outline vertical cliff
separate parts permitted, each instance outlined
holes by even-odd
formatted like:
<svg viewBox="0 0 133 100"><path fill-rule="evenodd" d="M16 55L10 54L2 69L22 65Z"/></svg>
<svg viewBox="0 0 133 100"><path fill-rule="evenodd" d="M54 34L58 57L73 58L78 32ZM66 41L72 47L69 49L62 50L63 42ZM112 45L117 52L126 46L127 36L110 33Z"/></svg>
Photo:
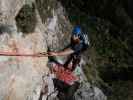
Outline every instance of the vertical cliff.
<svg viewBox="0 0 133 100"><path fill-rule="evenodd" d="M72 25L67 16L67 13L63 7L61 3L55 0L1 0L0 3L0 53L4 52L8 52L24 54L32 54L42 52L47 52L48 49L53 50L60 50L67 46L69 44L70 40L70 34L72 27ZM48 57L25 57L15 56L17 57L11 56L0 56L0 100L37 100L40 98L40 94L42 90L43 87L45 91L47 91L44 97L43 96L43 100L45 100L48 94L54 90L50 77L43 77L46 76L49 72L49 68L47 67ZM103 94L101 90L94 86L94 90L91 90L91 86L88 82L87 84L89 85L84 85L85 87L87 86L86 91L90 90L89 92L84 92L86 88L82 87L82 88L78 90L77 94L75 95L78 100L88 100L86 97L90 97L90 100L106 100L106 96ZM82 94L83 92L82 96L87 96L83 98L78 97L81 92ZM90 95L83 94L86 93L90 93ZM93 91L93 98L91 94L92 92ZM44 88L45 87L47 86L48 84L48 88Z"/></svg>

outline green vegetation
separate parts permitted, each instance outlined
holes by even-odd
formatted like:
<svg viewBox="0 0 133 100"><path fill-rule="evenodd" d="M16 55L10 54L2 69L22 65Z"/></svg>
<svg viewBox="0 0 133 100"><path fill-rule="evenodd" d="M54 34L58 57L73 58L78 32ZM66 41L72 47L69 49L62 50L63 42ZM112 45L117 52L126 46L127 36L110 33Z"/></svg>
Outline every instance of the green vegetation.
<svg viewBox="0 0 133 100"><path fill-rule="evenodd" d="M109 86L113 88L113 95L109 96L109 100L132 100L133 98L133 90L132 92L133 88L133 82L131 81L126 81L128 82L122 81L116 81L118 82L113 82L109 84L112 86Z"/></svg>
<svg viewBox="0 0 133 100"><path fill-rule="evenodd" d="M89 65L87 65L84 67L84 71L89 82L94 81L96 77L96 75L95 68L91 65L87 64Z"/></svg>

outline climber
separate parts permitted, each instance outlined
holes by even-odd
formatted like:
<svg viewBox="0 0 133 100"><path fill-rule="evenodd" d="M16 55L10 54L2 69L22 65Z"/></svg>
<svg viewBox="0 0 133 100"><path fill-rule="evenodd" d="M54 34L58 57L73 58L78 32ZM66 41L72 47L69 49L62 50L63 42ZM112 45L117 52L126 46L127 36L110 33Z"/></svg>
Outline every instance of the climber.
<svg viewBox="0 0 133 100"><path fill-rule="evenodd" d="M80 26L75 26L72 32L71 41L71 43L68 48L64 49L63 51L53 52L49 52L47 53L51 56L62 56L69 55L68 59L67 60L64 65L64 67L71 70L72 71L74 70L79 63L80 62L81 54L82 52L86 50L89 45L89 43L87 35L84 33L82 31ZM70 63L71 61L72 63L72 67L70 68L68 68L68 66Z"/></svg>
<svg viewBox="0 0 133 100"><path fill-rule="evenodd" d="M80 26L75 26L72 32L71 41L71 43L68 48L67 48L62 51L54 52L48 52L48 55L51 56L67 56L67 55L69 56L66 62L64 63L66 64L58 64L56 61L55 64L52 64L52 67L56 73L58 77L54 78L53 79L54 87L58 89L58 93L57 98L58 96L59 100L74 100L74 94L78 88L80 84L79 83L79 82L74 80L77 78L72 75L74 74L71 74L75 69L77 65L78 65L80 61L81 53L86 50L89 44L87 36L85 33L83 33ZM64 67L64 69L67 69L63 71L62 68ZM69 74L67 74L68 72L65 72L68 70L69 71ZM43 54L42 52L41 54ZM62 65L63 67L61 67ZM70 64L71 63L73 64ZM60 70L62 71L59 71Z"/></svg>

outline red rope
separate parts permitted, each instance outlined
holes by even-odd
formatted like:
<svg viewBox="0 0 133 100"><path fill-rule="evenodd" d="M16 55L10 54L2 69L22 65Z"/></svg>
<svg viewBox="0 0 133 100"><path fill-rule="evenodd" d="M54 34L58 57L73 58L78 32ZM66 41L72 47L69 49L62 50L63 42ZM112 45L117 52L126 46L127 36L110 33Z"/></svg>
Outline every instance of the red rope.
<svg viewBox="0 0 133 100"><path fill-rule="evenodd" d="M32 57L45 57L50 56L46 53L44 51L42 55L41 53L39 54L40 53L33 54L26 54L22 53L10 52L0 52L0 56L22 56L29 57L27 56Z"/></svg>

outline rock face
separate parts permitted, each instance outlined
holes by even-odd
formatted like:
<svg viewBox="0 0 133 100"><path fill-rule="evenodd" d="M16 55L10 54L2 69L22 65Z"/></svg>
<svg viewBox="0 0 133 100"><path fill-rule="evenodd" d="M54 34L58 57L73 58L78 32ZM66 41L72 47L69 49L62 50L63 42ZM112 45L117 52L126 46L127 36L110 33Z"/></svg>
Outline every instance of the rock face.
<svg viewBox="0 0 133 100"><path fill-rule="evenodd" d="M1 60L0 63L1 63L0 68L1 73L0 76L1 77L0 80L1 88L0 99L3 100L26 100L28 97L28 100L32 99L33 100L34 100L34 98L37 94L37 92L40 92L35 89L41 89L41 84L42 78L40 77L44 74L43 73L48 71L48 69L46 67L47 58L43 58L25 57L2 57L1 55L0 60ZM17 35L13 36L9 36L9 34L5 33L1 35L2 40L1 43L0 50L3 51L18 53L25 53L25 54L38 52L42 51L46 51L46 45L44 45L43 40L42 34L38 33L33 33L25 37L25 38L21 36L21 32ZM28 46L27 44L28 42Z"/></svg>
<svg viewBox="0 0 133 100"><path fill-rule="evenodd" d="M24 5L25 1L26 0L9 0L11 1L5 0L1 0L0 3L0 23L4 24L2 23L7 24L13 24L14 23L14 19L16 15L23 5Z"/></svg>
<svg viewBox="0 0 133 100"><path fill-rule="evenodd" d="M77 91L75 94L75 100L107 100L107 97L105 96L104 95L100 89L96 87L91 85L88 83L84 83Z"/></svg>
<svg viewBox="0 0 133 100"><path fill-rule="evenodd" d="M46 67L47 61L47 57L38 58L36 57L10 57L0 56L0 73L1 71L0 78L0 100L37 100L39 97L42 85L42 75L48 73L48 68ZM9 0L11 1L5 0L1 0L0 2L1 6L0 17L1 21L0 22L1 23L0 28L0 52L6 52L21 53L28 54L40 52L46 52L47 50L47 45L45 41L44 35L41 29L41 24L38 17L38 21L34 30L36 30L35 31L24 36L24 33L20 32L17 31L17 27L15 23L15 17L19 14L20 10L25 4L25 0Z"/></svg>
<svg viewBox="0 0 133 100"><path fill-rule="evenodd" d="M48 72L48 68L46 67L47 59L46 57L39 58L33 57L9 57L1 56L0 59L0 72L1 70L0 79L0 100L36 100L37 97L38 99L38 92L40 92L42 84L42 76L43 74ZM28 54L40 52L45 51L47 50L47 46L45 42L44 44L45 38L44 40L43 34L38 32L32 33L24 37L23 34L24 33L18 33L14 31L10 31L13 33L9 33L3 32L0 36L0 52L11 52L15 53ZM7 26L3 26L3 27L8 28ZM8 27L12 29L14 27Z"/></svg>
<svg viewBox="0 0 133 100"><path fill-rule="evenodd" d="M0 13L0 52L8 52L30 54L40 52L46 52L47 50L47 46L49 46L49 48L58 48L61 43L58 39L63 39L64 35L62 33L59 28L63 28L61 24L63 24L67 26L72 26L65 23L70 24L70 23L66 21L62 18L65 18L62 12L63 8L60 8L54 9L58 11L56 11L52 8L49 12L51 11L51 17L49 16L45 18L45 22L41 21L43 20L40 16L42 17L41 12L38 12L38 8L35 8L34 12L34 16L37 18L36 22L34 26L34 31L26 33L24 30L24 33L21 29L26 27L31 28L33 24L32 23L34 19L30 20L29 22L29 18L32 15L27 13L31 11L30 6L32 9L32 5L33 1L17 0L10 0L12 1L5 0L1 0L0 3L0 8L1 6ZM0 100L35 100L39 99L40 93L42 86L43 82L42 77L43 75L48 73L47 62L47 57L43 57L39 58L35 57L16 57L0 56L0 73L1 71L0 78ZM42 0L38 0L37 4L34 1L34 6L38 7L41 1ZM59 16L60 13L62 13L62 16ZM59 33L58 36L55 34ZM42 9L45 11L45 8ZM20 22L24 22L24 24L22 23ZM29 26L25 25L29 24ZM28 21L28 23L25 21ZM23 18L21 19L18 18ZM61 21L58 20L63 20Z"/></svg>
<svg viewBox="0 0 133 100"><path fill-rule="evenodd" d="M59 2L52 0L35 0L37 1L31 0L1 0L0 3L0 53L4 52L8 52L25 54L29 54L41 52L47 52L47 49L53 50L57 50L62 49L68 45L70 38L70 33L72 25L69 21L65 16L66 12L65 13L64 9ZM48 58L46 57L20 57L0 56L0 100L38 100L40 97L40 93L43 87L45 87L47 83L48 84L49 88L45 95L46 97L53 89L52 81L49 77L47 80L49 81L44 82L45 77L42 78L42 76L48 74L49 72L47 65ZM105 100L103 99L97 99L100 100ZM44 100L47 98L43 98ZM85 99L83 100L87 100L89 99Z"/></svg>

